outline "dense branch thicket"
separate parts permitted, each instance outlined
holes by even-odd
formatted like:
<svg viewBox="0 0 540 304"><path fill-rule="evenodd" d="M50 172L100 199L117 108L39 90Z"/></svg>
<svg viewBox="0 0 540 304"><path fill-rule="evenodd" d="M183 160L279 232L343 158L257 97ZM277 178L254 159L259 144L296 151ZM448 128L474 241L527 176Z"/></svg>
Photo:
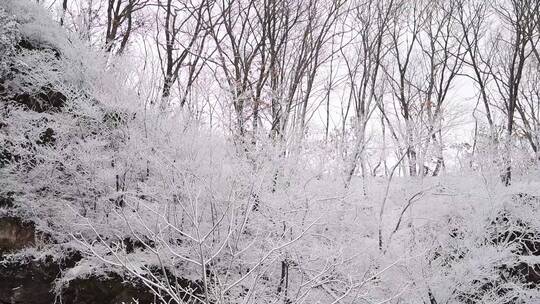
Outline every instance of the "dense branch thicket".
<svg viewBox="0 0 540 304"><path fill-rule="evenodd" d="M406 153L405 161L398 169L399 174L413 176L439 175L444 170L462 169L453 154L464 152L474 156L488 150L501 156L494 160L506 185L511 183L513 167L519 171L523 157L535 162L538 157L538 95L535 88L540 58L538 54L539 24L538 1L479 0L423 1L383 0L379 1L313 0L218 1L212 0L187 1L179 0L134 1L73 0L62 3L61 23L92 44L122 54L128 48L141 64L133 76L139 79L146 78L145 98L149 104L158 104L163 111L187 111L190 118L234 139L235 143L249 150L267 135L287 153L302 145L305 138L320 139L339 151L340 158L349 163L343 168L346 185L355 176L388 176L391 159L395 161ZM467 134L465 139L455 141L455 135Z"/></svg>

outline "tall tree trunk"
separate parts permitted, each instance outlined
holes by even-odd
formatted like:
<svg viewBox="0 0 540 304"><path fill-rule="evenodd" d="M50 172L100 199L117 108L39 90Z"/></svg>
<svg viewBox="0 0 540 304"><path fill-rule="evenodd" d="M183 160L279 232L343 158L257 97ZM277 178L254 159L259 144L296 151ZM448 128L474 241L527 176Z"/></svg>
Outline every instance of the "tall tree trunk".
<svg viewBox="0 0 540 304"><path fill-rule="evenodd" d="M60 21L60 25L63 26L65 22L65 16L66 16L68 0L63 0L62 5L62 11Z"/></svg>

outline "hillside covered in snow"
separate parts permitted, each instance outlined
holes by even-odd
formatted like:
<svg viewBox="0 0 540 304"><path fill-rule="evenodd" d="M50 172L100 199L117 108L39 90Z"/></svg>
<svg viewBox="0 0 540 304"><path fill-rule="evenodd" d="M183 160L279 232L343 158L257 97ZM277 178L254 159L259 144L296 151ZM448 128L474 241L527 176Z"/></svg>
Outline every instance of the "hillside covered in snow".
<svg viewBox="0 0 540 304"><path fill-rule="evenodd" d="M407 175L411 167L402 163L410 157L410 147L384 161L385 173L364 174L364 162L350 169L350 159L338 157L342 151L322 140L305 135L297 146L268 135L254 139L217 131L194 116L192 110L164 108L161 102L148 100L150 90L143 77L135 77L140 62L133 56L115 56L109 50L95 47L75 33L60 26L46 9L30 0L0 0L0 303L191 303L195 304L262 303L396 303L407 304L540 303L540 172L537 159L515 154L511 184L501 177L500 155L489 148L455 159L469 164L443 174Z"/></svg>

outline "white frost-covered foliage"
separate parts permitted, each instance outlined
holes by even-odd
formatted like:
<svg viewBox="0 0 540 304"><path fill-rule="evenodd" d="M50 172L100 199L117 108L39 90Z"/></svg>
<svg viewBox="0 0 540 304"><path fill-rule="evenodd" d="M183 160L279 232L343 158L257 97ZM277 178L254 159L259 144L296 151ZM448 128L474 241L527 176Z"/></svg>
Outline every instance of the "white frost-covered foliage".
<svg viewBox="0 0 540 304"><path fill-rule="evenodd" d="M432 303L537 303L540 299L538 290L527 285L519 275L508 275L517 266L540 264L537 252L523 250L525 242L540 244L539 202L532 199L539 188L539 183L524 183L502 190L493 180L477 172L468 177L449 177L403 180L370 179L363 188L358 181L345 190L338 167L342 166L314 143L284 158L280 148L265 142L248 152L180 116L167 115L147 109L131 87L120 62L107 62L104 55L90 50L51 22L44 11L25 1L2 1L0 23L0 47L6 51L1 59L3 66L18 69L8 80L17 93L35 94L47 87L68 97L61 110L34 112L4 98L0 110L0 195L13 195L16 209L4 210L33 221L47 240L42 252L65 256L70 249L82 252L84 258L57 280L59 290L75 278L104 275L113 272L138 280L158 295L157 301L183 302L188 298L217 303ZM22 38L37 48L16 50L16 43Z"/></svg>
<svg viewBox="0 0 540 304"><path fill-rule="evenodd" d="M0 16L3 16L0 20L0 78L2 78L8 73L9 69L8 63L8 58L14 54L15 50L15 46L18 41L19 37L19 33L16 27L17 24L12 16L7 13L3 8L0 8Z"/></svg>

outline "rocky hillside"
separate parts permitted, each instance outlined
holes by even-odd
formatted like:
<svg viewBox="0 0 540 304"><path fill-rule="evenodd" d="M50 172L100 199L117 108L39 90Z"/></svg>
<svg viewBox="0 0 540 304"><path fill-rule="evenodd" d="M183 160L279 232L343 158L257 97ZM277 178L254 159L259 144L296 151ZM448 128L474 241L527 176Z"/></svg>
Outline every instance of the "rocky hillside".
<svg viewBox="0 0 540 304"><path fill-rule="evenodd" d="M66 204L59 201L71 201L83 199L74 193L74 174L85 174L82 163L73 160L83 154L87 156L93 151L75 151L85 148L85 143L100 141L96 148L111 145L111 140L104 135L103 129L120 123L120 115L97 99L109 93L103 84L112 79L106 72L105 58L92 52L78 40L71 37L48 17L48 12L28 1L1 1L0 7L0 303L128 303L136 299L141 303L153 303L154 296L134 280L127 282L120 276L111 272L93 273L91 269L80 277L68 278L76 265L83 263L85 256L80 248L73 248L70 234L76 232L68 227L65 220L74 217L76 213L66 216ZM58 196L58 190L74 197ZM93 160L87 159L88 166L92 166ZM74 161L68 164L67 159Z"/></svg>

